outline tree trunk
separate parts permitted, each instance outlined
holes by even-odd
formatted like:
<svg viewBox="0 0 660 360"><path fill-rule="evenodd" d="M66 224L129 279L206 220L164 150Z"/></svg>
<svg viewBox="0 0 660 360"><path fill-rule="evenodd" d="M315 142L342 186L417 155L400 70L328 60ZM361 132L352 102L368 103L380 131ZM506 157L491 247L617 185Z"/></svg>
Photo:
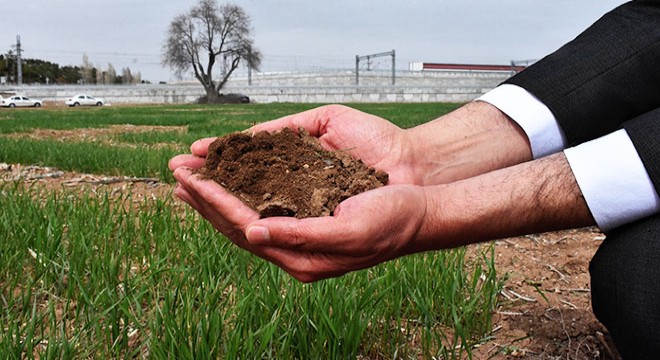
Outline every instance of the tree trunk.
<svg viewBox="0 0 660 360"><path fill-rule="evenodd" d="M219 99L219 95L214 86L206 86L205 84L206 95L206 99L208 104L212 104L217 103Z"/></svg>

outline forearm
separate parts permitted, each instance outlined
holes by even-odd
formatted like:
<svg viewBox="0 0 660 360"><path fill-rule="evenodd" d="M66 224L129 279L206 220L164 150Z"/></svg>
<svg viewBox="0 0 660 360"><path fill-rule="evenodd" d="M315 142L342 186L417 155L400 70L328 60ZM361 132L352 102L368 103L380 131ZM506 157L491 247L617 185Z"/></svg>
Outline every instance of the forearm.
<svg viewBox="0 0 660 360"><path fill-rule="evenodd" d="M559 153L551 156L453 183L427 188L427 216L418 238L413 242L414 252L459 246L471 243L527 234L594 225L594 221L582 196L579 188L563 153Z"/></svg>
<svg viewBox="0 0 660 360"><path fill-rule="evenodd" d="M506 115L490 104L483 102L473 102L431 122L406 130L415 150L410 157L417 185L434 185L447 183L486 173L490 171L515 165L533 159L527 137L520 127Z"/></svg>

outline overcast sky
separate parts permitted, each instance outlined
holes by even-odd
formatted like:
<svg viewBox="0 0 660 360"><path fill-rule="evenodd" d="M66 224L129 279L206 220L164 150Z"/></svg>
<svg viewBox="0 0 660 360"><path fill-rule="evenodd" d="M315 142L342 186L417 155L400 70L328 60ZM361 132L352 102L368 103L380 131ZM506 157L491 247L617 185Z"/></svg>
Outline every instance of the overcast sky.
<svg viewBox="0 0 660 360"><path fill-rule="evenodd" d="M396 50L398 68L406 68L411 61L488 64L507 64L512 60L538 59L551 52L574 37L606 12L625 2L620 0L505 0L493 1L461 0L339 0L325 1L297 0L234 0L251 16L256 47L263 52L265 70L292 70L313 67L334 68L354 64L355 55L365 55ZM95 66L104 69L111 63L119 71L128 65L133 72L141 71L144 79L155 82L174 80L172 73L161 65L161 50L168 24L176 15L186 12L198 0L114 0L110 1L76 0L24 0L3 2L0 26L0 53L6 53L16 42L16 35L20 35L25 58L37 58L65 65L80 65L84 53Z"/></svg>

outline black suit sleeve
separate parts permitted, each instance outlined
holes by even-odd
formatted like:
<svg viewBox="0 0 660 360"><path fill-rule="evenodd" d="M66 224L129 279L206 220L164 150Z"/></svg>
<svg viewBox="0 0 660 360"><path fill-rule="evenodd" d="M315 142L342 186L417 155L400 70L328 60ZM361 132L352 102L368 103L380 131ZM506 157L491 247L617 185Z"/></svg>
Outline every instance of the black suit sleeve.
<svg viewBox="0 0 660 360"><path fill-rule="evenodd" d="M576 38L553 53L506 81L524 88L542 101L555 116L564 131L570 146L587 141L620 129L624 122L660 107L660 1L640 0L626 3L606 14ZM656 117L655 127L660 127Z"/></svg>
<svg viewBox="0 0 660 360"><path fill-rule="evenodd" d="M636 149L648 174L652 181L656 192L660 195L660 107L623 124L623 126L628 134Z"/></svg>

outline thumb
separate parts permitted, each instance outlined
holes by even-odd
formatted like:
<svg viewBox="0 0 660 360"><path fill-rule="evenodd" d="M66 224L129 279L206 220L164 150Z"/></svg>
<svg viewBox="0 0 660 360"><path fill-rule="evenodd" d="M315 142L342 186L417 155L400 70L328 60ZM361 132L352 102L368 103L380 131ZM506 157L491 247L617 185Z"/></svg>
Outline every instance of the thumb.
<svg viewBox="0 0 660 360"><path fill-rule="evenodd" d="M336 217L326 217L299 219L284 217L275 217L258 220L247 226L245 234L247 241L253 245L268 246L314 252L336 252L340 247L340 243L344 245L353 237L350 230L352 227Z"/></svg>
<svg viewBox="0 0 660 360"><path fill-rule="evenodd" d="M270 244L271 240L270 233L269 229L265 226L257 224L255 225L249 225L246 230L246 234L245 235L247 240L250 244L257 245L266 245Z"/></svg>

